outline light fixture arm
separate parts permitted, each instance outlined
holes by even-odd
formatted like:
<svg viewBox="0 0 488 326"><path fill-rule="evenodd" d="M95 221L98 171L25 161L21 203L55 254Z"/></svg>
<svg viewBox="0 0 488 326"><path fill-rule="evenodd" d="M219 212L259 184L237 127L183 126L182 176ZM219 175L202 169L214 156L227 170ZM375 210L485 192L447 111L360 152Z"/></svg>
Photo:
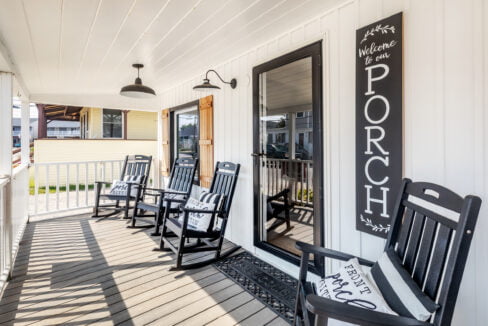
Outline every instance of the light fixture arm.
<svg viewBox="0 0 488 326"><path fill-rule="evenodd" d="M224 81L220 75L219 76L218 72L212 69L211 69L206 72L205 79L208 80L208 75L211 71L212 72L217 75L217 76L221 81L223 83L228 84L234 89L236 87L237 83L236 79L234 78L229 82Z"/></svg>

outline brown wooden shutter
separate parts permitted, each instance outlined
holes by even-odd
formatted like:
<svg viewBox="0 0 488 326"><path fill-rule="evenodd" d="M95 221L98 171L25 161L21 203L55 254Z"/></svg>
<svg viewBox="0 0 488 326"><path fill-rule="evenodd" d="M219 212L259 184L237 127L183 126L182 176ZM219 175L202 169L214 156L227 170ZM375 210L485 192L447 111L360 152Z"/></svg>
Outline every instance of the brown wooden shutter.
<svg viewBox="0 0 488 326"><path fill-rule="evenodd" d="M200 185L206 188L210 188L213 173L214 163L214 155L213 132L213 96L208 96L199 100L200 137L199 145L200 153Z"/></svg>
<svg viewBox="0 0 488 326"><path fill-rule="evenodd" d="M162 110L162 117L161 121L162 127L162 149L161 170L161 176L169 176L170 172L170 128L169 109L164 109L166 110Z"/></svg>

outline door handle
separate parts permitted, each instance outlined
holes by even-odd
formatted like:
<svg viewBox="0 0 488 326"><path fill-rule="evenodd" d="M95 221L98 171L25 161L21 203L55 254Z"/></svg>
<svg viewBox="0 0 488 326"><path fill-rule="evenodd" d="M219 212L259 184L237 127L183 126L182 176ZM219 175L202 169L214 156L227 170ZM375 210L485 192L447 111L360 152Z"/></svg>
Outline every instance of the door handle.
<svg viewBox="0 0 488 326"><path fill-rule="evenodd" d="M266 155L263 153L251 153L251 156L256 157L261 157Z"/></svg>

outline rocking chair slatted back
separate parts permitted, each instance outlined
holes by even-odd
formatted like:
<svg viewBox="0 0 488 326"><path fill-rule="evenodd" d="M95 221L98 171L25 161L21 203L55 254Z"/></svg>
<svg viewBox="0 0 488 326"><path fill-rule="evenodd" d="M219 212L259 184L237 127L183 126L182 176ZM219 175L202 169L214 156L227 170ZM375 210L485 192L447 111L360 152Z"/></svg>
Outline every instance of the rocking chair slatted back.
<svg viewBox="0 0 488 326"><path fill-rule="evenodd" d="M142 176L141 184L145 185L148 181L150 169L152 158L152 156L138 155L127 155L124 161L123 167L121 171L121 175L120 180L122 180L127 176Z"/></svg>
<svg viewBox="0 0 488 326"><path fill-rule="evenodd" d="M170 176L168 187L171 189L187 193L191 191L192 186L195 175L198 159L186 158L178 158L173 166Z"/></svg>
<svg viewBox="0 0 488 326"><path fill-rule="evenodd" d="M387 240L386 249L393 248L402 260L404 266L427 295L437 302L441 306L434 316L434 324L439 325L448 324L451 319L469 249L481 202L480 198L473 196L468 196L464 199L453 192L441 186L428 183L413 183L406 178L402 183L401 194L397 200L395 210L396 214L393 218L392 229Z"/></svg>
<svg viewBox="0 0 488 326"><path fill-rule="evenodd" d="M224 206L221 212L220 217L227 218L229 213L233 198L238 176L240 169L240 164L233 163L229 162L217 162L216 167L211 185L209 191L212 193L217 193L225 196Z"/></svg>

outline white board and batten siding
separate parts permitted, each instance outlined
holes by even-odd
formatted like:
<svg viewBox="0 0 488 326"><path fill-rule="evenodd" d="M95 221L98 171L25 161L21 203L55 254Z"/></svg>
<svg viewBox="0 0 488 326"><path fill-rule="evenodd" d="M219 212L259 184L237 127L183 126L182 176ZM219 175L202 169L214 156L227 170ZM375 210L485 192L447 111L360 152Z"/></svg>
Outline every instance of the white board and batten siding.
<svg viewBox="0 0 488 326"><path fill-rule="evenodd" d="M199 75L162 93L163 108L170 107L185 103L207 95L193 91L191 87L200 83L206 69L215 68L227 79L236 77L238 81L237 89L233 90L226 86L215 95L215 161L229 160L242 163L242 168L228 230L228 238L290 273L295 273L297 268L253 247L252 178L252 68L259 64L323 38L325 145L325 184L326 242L329 247L375 260L382 252L384 241L355 229L355 29L400 11L404 11L404 175L412 179L440 183L463 195L472 193L481 196L484 201L457 304L453 325L488 325L488 285L486 281L488 242L488 196L488 114L485 110L488 102L488 2L481 0L460 1L456 0L359 0L347 2L279 35L262 45L214 67L202 67Z"/></svg>

